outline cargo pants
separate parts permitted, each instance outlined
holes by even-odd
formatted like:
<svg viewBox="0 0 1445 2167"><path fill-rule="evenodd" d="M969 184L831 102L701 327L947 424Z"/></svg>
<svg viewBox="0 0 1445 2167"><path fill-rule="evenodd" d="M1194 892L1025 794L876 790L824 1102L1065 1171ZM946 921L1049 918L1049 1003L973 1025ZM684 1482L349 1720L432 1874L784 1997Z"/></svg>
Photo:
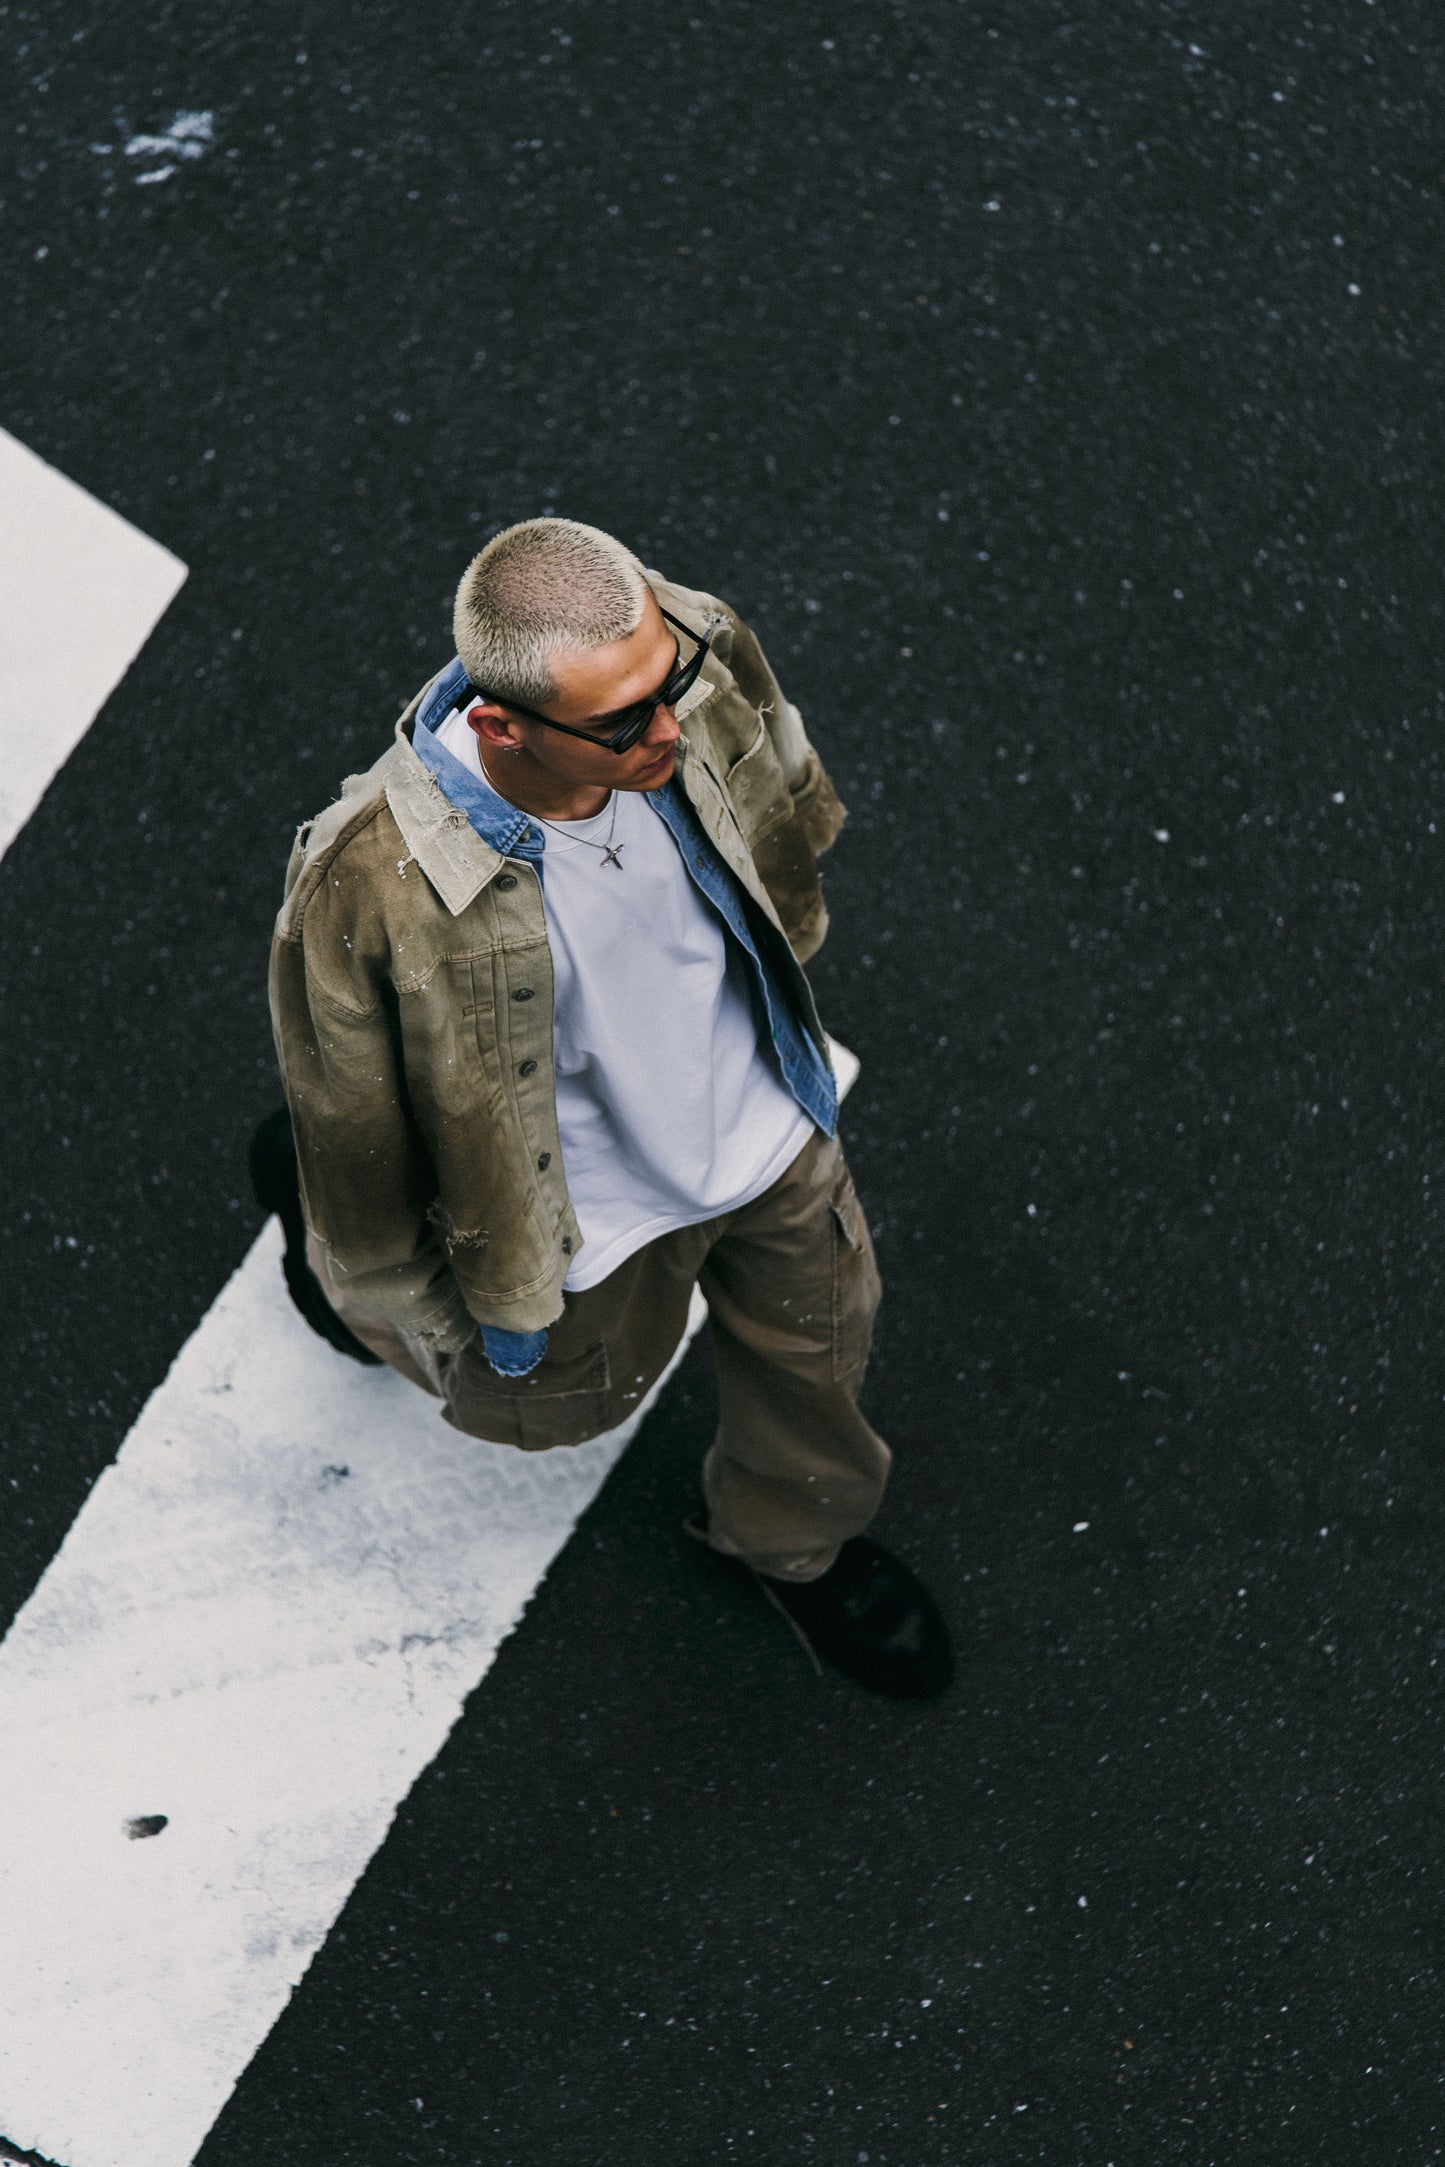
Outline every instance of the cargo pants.
<svg viewBox="0 0 1445 2167"><path fill-rule="evenodd" d="M807 1581L828 1570L842 1542L869 1524L883 1493L891 1454L857 1408L881 1287L869 1230L838 1141L816 1130L783 1175L755 1201L711 1220L657 1237L592 1288L566 1294L541 1363L524 1377L500 1376L486 1361L479 1334L460 1353L438 1356L350 1298L329 1279L320 1245L310 1244L311 1260L334 1307L356 1336L411 1380L440 1398L445 1419L466 1434L534 1451L578 1444L624 1422L665 1367L683 1335L694 1284L705 1297L719 1393L719 1423L701 1470L711 1547L776 1578Z"/></svg>

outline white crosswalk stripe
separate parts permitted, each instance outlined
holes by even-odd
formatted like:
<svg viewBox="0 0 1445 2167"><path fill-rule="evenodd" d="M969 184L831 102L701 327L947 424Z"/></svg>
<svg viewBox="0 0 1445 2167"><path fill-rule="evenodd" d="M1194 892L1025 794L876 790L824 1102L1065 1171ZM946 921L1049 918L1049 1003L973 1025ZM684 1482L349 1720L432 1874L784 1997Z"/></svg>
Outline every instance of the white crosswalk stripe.
<svg viewBox="0 0 1445 2167"><path fill-rule="evenodd" d="M181 561L0 429L0 767L0 856L7 850L133 660L188 575Z"/></svg>
<svg viewBox="0 0 1445 2167"><path fill-rule="evenodd" d="M0 1725L13 1778L0 1788L0 1947L27 1957L0 1965L0 2127L12 2142L72 2167L185 2167L320 1944L412 1783L438 1750L545 1571L642 1418L579 1449L532 1455L462 1437L440 1420L435 1403L392 1373L354 1366L313 1335L288 1304L272 1221L152 1397L0 1650Z"/></svg>

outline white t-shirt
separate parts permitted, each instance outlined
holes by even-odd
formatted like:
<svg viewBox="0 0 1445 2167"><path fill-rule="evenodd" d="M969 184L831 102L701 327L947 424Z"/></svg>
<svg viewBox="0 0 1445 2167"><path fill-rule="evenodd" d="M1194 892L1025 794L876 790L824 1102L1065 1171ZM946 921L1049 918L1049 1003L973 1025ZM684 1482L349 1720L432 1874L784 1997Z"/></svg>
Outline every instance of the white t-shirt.
<svg viewBox="0 0 1445 2167"><path fill-rule="evenodd" d="M564 1281L573 1292L598 1283L642 1245L673 1229L719 1216L756 1198L783 1173L815 1126L761 1051L750 991L748 961L694 883L669 828L638 792L613 792L600 813L586 821L546 824L542 886L554 977L554 1049L559 1136L569 1197L585 1240ZM435 731L446 750L484 781L475 735L456 710ZM620 845L621 869L606 862L600 844Z"/></svg>

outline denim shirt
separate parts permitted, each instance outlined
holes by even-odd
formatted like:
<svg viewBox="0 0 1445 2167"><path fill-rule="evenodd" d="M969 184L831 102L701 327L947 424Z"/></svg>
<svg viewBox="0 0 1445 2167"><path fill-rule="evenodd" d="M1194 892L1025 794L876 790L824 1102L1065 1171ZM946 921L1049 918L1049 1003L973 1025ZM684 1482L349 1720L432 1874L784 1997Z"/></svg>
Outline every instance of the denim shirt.
<svg viewBox="0 0 1445 2167"><path fill-rule="evenodd" d="M673 837L694 883L748 959L756 1013L766 1023L780 1075L800 1107L828 1137L837 1130L837 1087L826 1051L816 1046L787 998L767 950L779 936L748 901L701 826L683 792L671 781L646 797ZM463 698L469 680L459 657L439 675L417 712L412 746L450 802L465 815L476 833L499 854L535 863L539 879L544 878L545 830L457 760L433 733ZM541 1360L547 1345L547 1332L518 1333L484 1325L481 1330L488 1363L502 1375L525 1375Z"/></svg>

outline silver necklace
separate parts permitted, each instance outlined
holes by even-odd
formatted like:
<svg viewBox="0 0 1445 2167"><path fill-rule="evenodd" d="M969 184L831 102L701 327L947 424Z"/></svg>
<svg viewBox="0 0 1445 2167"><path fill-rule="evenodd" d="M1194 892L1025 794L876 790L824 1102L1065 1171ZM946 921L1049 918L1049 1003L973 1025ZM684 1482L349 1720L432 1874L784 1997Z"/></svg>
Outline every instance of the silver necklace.
<svg viewBox="0 0 1445 2167"><path fill-rule="evenodd" d="M594 842L590 838L575 834L568 836L566 828L546 820L540 815L533 815L543 826L551 829L574 843L582 843L587 847L603 852L603 864L610 864L619 870L624 870L621 861L621 853L626 844L614 843L618 796L618 792L612 791L612 814L607 841L603 843Z"/></svg>
<svg viewBox="0 0 1445 2167"><path fill-rule="evenodd" d="M612 814L607 842L595 843L589 838L574 834L566 838L572 842L584 844L588 847L603 852L603 864L610 864L620 871L626 869L622 866L621 853L626 844L614 843L618 793L614 790L611 794L612 800ZM566 836L566 829L546 820L539 814L534 813L529 816L554 832ZM484 778L489 782L484 762L480 762Z"/></svg>

